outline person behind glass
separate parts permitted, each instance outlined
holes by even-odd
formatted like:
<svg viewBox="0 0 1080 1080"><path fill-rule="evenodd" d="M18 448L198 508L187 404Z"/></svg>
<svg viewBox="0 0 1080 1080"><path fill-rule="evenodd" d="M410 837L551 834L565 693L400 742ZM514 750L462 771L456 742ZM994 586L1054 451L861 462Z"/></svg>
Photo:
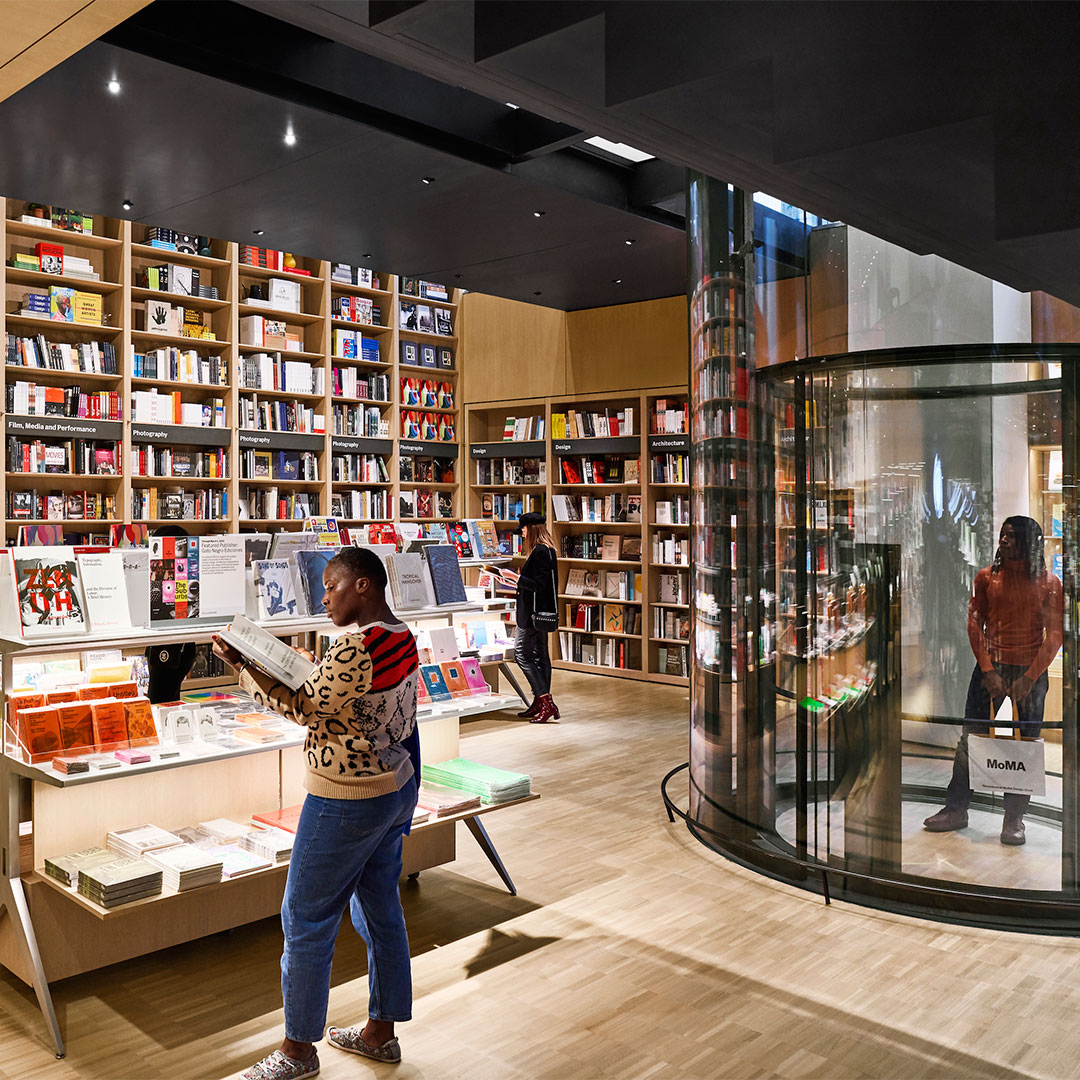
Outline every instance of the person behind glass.
<svg viewBox="0 0 1080 1080"><path fill-rule="evenodd" d="M546 526L546 517L541 513L529 512L518 516L522 538L522 553L527 557L520 574L504 571L499 573L500 580L516 587L516 614L515 661L525 674L533 693L533 701L519 716L528 717L532 723L543 723L561 716L550 692L552 670L548 640L550 629L536 627L536 612L553 613L557 611L556 583L558 570L555 543Z"/></svg>
<svg viewBox="0 0 1080 1080"><path fill-rule="evenodd" d="M418 655L412 632L392 614L385 601L386 575L378 555L366 548L346 547L327 564L323 577L325 610L336 627L359 625L336 639L310 678L296 692L249 666L237 651L215 637L214 653L240 671L240 688L259 703L306 727L306 796L298 823L281 912L284 940L281 970L286 1036L280 1048L244 1073L244 1080L299 1080L317 1075L320 1063L313 1044L323 1037L335 940L346 907L368 950L369 1018L366 1025L327 1029L327 1039L334 1047L380 1061L397 1062L402 1057L393 1024L411 1019L410 949L397 886L402 869L402 837L408 830L416 803L419 768L416 710Z"/></svg>
<svg viewBox="0 0 1080 1080"><path fill-rule="evenodd" d="M924 820L925 829L938 833L967 827L971 792L968 769L968 736L988 734L992 717L1007 696L1015 703L1021 737L1035 737L1040 734L1048 685L1048 668L1063 643L1063 597L1061 581L1045 569L1043 531L1037 522L1026 516L1012 516L1003 522L994 563L977 573L968 609L968 635L976 660L967 695L964 732L958 745L944 809ZM1021 846L1025 841L1023 818L1031 796L1005 793L1001 843Z"/></svg>

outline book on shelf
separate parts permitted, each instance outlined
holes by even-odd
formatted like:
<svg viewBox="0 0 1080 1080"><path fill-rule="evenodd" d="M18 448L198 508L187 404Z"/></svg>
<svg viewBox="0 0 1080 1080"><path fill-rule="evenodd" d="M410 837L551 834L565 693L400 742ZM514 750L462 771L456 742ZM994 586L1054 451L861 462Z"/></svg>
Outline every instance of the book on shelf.
<svg viewBox="0 0 1080 1080"><path fill-rule="evenodd" d="M320 546L312 549L298 550L295 554L299 587L297 594L303 601L303 614L307 616L325 614L324 598L325 592L323 583L325 570L328 564L340 551L340 547Z"/></svg>
<svg viewBox="0 0 1080 1080"><path fill-rule="evenodd" d="M297 690L317 670L317 666L303 658L285 643L244 616L237 616L225 629L218 632L221 638L268 674L293 690Z"/></svg>
<svg viewBox="0 0 1080 1080"><path fill-rule="evenodd" d="M418 553L396 553L388 555L385 561L395 610L404 611L433 606L437 602L427 564L423 556Z"/></svg>
<svg viewBox="0 0 1080 1080"><path fill-rule="evenodd" d="M90 629L95 632L131 628L132 622L124 566L124 554L119 551L78 553L77 558L85 599Z"/></svg>
<svg viewBox="0 0 1080 1080"><path fill-rule="evenodd" d="M452 603L464 603L466 599L459 563L458 551L453 544L433 544L425 546L423 554L429 569L435 596L435 602L440 605Z"/></svg>
<svg viewBox="0 0 1080 1080"><path fill-rule="evenodd" d="M291 564L287 559L257 560L253 565L259 617L267 619L296 616L298 606Z"/></svg>
<svg viewBox="0 0 1080 1080"><path fill-rule="evenodd" d="M630 407L621 410L604 409L603 412L571 409L566 412L553 412L551 416L551 435L553 439L566 439L603 438L635 435L634 409Z"/></svg>
<svg viewBox="0 0 1080 1080"><path fill-rule="evenodd" d="M689 432L689 402L661 398L654 401L650 413L650 431L654 434L681 434Z"/></svg>
<svg viewBox="0 0 1080 1080"><path fill-rule="evenodd" d="M453 698L446 684L444 675L440 666L433 663L421 665L420 670L420 677L429 696L432 701L448 701Z"/></svg>
<svg viewBox="0 0 1080 1080"><path fill-rule="evenodd" d="M28 636L60 635L86 632L88 628L80 573L74 550L65 546L16 548L11 553L18 607L23 633Z"/></svg>

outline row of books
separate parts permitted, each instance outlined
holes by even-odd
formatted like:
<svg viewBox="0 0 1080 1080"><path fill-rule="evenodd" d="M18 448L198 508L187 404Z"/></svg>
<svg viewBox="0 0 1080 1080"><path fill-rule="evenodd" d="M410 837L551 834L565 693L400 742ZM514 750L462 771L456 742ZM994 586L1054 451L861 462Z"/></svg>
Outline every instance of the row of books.
<svg viewBox="0 0 1080 1080"><path fill-rule="evenodd" d="M475 461L476 485L541 485L547 482L546 459L542 458L480 458Z"/></svg>
<svg viewBox="0 0 1080 1080"><path fill-rule="evenodd" d="M196 385L226 386L228 382L227 364L221 356L203 356L193 349L187 349L172 346L132 353L132 376L136 378L157 379Z"/></svg>
<svg viewBox="0 0 1080 1080"><path fill-rule="evenodd" d="M20 220L24 223L55 228L60 232L75 233L74 242L78 244L78 235L92 235L94 231L94 216L75 210L38 204L38 213L27 213L22 215Z"/></svg>
<svg viewBox="0 0 1080 1080"><path fill-rule="evenodd" d="M662 673L683 677L687 677L689 673L689 660L688 647L675 645L657 647L657 655L658 659L657 670Z"/></svg>
<svg viewBox="0 0 1080 1080"><path fill-rule="evenodd" d="M381 455L348 453L346 454L334 453L331 459L331 478L334 482L347 483L362 483L381 484L391 482L385 460Z"/></svg>
<svg viewBox="0 0 1080 1080"><path fill-rule="evenodd" d="M305 394L324 394L325 374L322 365L315 365L308 361L283 359L281 353L272 354L260 352L242 355L238 361L239 385L242 390L261 390Z"/></svg>
<svg viewBox="0 0 1080 1080"><path fill-rule="evenodd" d="M206 341L217 341L217 336L207 321L207 314L200 309L171 304L163 300L151 299L145 301L142 331L153 334L184 337Z"/></svg>
<svg viewBox="0 0 1080 1080"><path fill-rule="evenodd" d="M602 631L613 634L639 635L641 631L641 611L635 607L628 607L618 604L603 604L588 602L567 604L566 626L593 632Z"/></svg>
<svg viewBox="0 0 1080 1080"><path fill-rule="evenodd" d="M658 578L658 603L684 605L689 603L689 599L687 575L683 573L659 573Z"/></svg>
<svg viewBox="0 0 1080 1080"><path fill-rule="evenodd" d="M343 492L334 492L331 496L331 514L339 518L364 521L387 520L392 517L391 493L385 490L355 490Z"/></svg>
<svg viewBox="0 0 1080 1080"><path fill-rule="evenodd" d="M481 502L481 517L503 521L513 521L526 512L544 512L545 497L541 494L515 493L484 493Z"/></svg>
<svg viewBox="0 0 1080 1080"><path fill-rule="evenodd" d="M93 326L101 326L103 322L103 298L101 294L74 289L69 287L51 286L48 293L33 292L25 293L17 314L26 317L47 319L52 321Z"/></svg>
<svg viewBox="0 0 1080 1080"><path fill-rule="evenodd" d="M454 370L454 348L403 340L400 344L400 363L405 366L429 368L436 368L440 370Z"/></svg>
<svg viewBox="0 0 1080 1080"><path fill-rule="evenodd" d="M227 412L224 398L216 397L200 401L184 401L181 391L164 391L155 387L147 390L135 390L132 394L132 420L138 423L155 424L173 424L186 426L223 428L227 426Z"/></svg>
<svg viewBox="0 0 1080 1080"><path fill-rule="evenodd" d="M375 290L381 290L380 277L367 267L356 267L343 263L335 263L332 268L331 275L331 281L364 287Z"/></svg>
<svg viewBox="0 0 1080 1080"><path fill-rule="evenodd" d="M381 409L376 405L344 404L335 403L332 407L332 433L335 435L374 438L389 438L389 420L384 419Z"/></svg>
<svg viewBox="0 0 1080 1080"><path fill-rule="evenodd" d="M399 312L399 330L447 336L453 336L452 314L450 309L401 300Z"/></svg>
<svg viewBox="0 0 1080 1080"><path fill-rule="evenodd" d="M604 457L560 457L560 471L563 485L587 484L595 485L640 482L640 459L608 455Z"/></svg>
<svg viewBox="0 0 1080 1080"><path fill-rule="evenodd" d="M748 386L748 376L745 369L737 368L733 373L731 364L715 362L701 366L693 372L691 383L695 398L699 402L739 396L745 399Z"/></svg>
<svg viewBox="0 0 1080 1080"><path fill-rule="evenodd" d="M6 498L8 520L85 521L115 520L117 504L115 494L109 494L74 491L62 493L40 491L36 489L24 490L8 490Z"/></svg>
<svg viewBox="0 0 1080 1080"><path fill-rule="evenodd" d="M303 271L299 267L286 265L286 261L289 254L283 251L263 248L253 245L239 245L238 252L238 261L242 265L307 275L308 271Z"/></svg>
<svg viewBox="0 0 1080 1080"><path fill-rule="evenodd" d="M196 267L170 263L158 265L148 265L137 271L135 276L137 285L146 289L182 296L203 298L215 300L219 298L218 288L212 285L209 272Z"/></svg>
<svg viewBox="0 0 1080 1080"><path fill-rule="evenodd" d="M112 343L95 341L78 343L50 342L43 333L30 337L7 333L5 363L9 365L94 374L118 374L116 351Z"/></svg>
<svg viewBox="0 0 1080 1080"><path fill-rule="evenodd" d="M72 439L47 441L23 439L11 435L7 440L7 470L12 473L40 474L117 475L121 470L120 443L97 440Z"/></svg>
<svg viewBox="0 0 1080 1080"><path fill-rule="evenodd" d="M334 296L331 302L331 315L333 319L370 325L382 325L382 315L381 306L375 303L373 299L360 296Z"/></svg>
<svg viewBox="0 0 1080 1080"><path fill-rule="evenodd" d="M656 434L666 434L687 433L689 429L689 401L679 402L661 398L654 401L650 414L650 432Z"/></svg>
<svg viewBox="0 0 1080 1080"><path fill-rule="evenodd" d="M435 492L425 489L414 490L404 490L399 493L399 517L404 518L437 518L447 520L453 518L453 496L447 492Z"/></svg>
<svg viewBox="0 0 1080 1080"><path fill-rule="evenodd" d="M280 492L275 485L264 489L248 489L246 497L241 499L241 504L246 507L248 517L263 520L299 520L319 514L319 494L311 492Z"/></svg>
<svg viewBox="0 0 1080 1080"><path fill-rule="evenodd" d="M46 386L20 380L6 384L5 389L6 410L8 414L19 415L47 416L51 415L90 419L121 420L123 416L122 396L116 391L84 391L78 384L66 387Z"/></svg>
<svg viewBox="0 0 1080 1080"><path fill-rule="evenodd" d="M399 455L399 479L403 482L434 483L450 484L455 482L456 461L453 459L421 456Z"/></svg>
<svg viewBox="0 0 1080 1080"><path fill-rule="evenodd" d="M640 536L586 532L560 537L561 554L567 558L598 559L602 561L630 561L641 562L641 540Z"/></svg>
<svg viewBox="0 0 1080 1080"><path fill-rule="evenodd" d="M260 400L256 393L251 396L241 396L238 403L238 415L239 427L246 430L275 431L314 434L325 434L325 414L317 412L305 402L281 400Z"/></svg>
<svg viewBox="0 0 1080 1080"><path fill-rule="evenodd" d="M264 451L246 450L240 452L241 477L245 479L267 479L311 481L318 481L318 455L309 451Z"/></svg>
<svg viewBox="0 0 1080 1080"><path fill-rule="evenodd" d="M429 441L452 442L456 439L454 418L451 414L423 412L409 410L401 412L401 434L403 438Z"/></svg>
<svg viewBox="0 0 1080 1080"><path fill-rule="evenodd" d="M718 404L701 408L695 413L694 424L694 434L695 440L707 438L729 437L743 439L749 438L749 408L744 404Z"/></svg>
<svg viewBox="0 0 1080 1080"><path fill-rule="evenodd" d="M452 409L454 405L454 387L450 382L412 378L403 378L400 383L401 397L401 405L411 407Z"/></svg>
<svg viewBox="0 0 1080 1080"><path fill-rule="evenodd" d="M617 493L605 496L573 496L556 494L552 496L552 505L556 521L573 522L641 522L641 495Z"/></svg>
<svg viewBox="0 0 1080 1080"><path fill-rule="evenodd" d="M404 276L399 278L400 291L402 295L411 296L434 300L449 301L450 294L446 285L428 281L423 279Z"/></svg>
<svg viewBox="0 0 1080 1080"><path fill-rule="evenodd" d="M690 636L690 618L688 613L666 608L653 608L653 632L656 637L660 638L682 640L688 641Z"/></svg>
<svg viewBox="0 0 1080 1080"><path fill-rule="evenodd" d="M601 637L591 638L586 635L560 631L559 635L561 659L585 665L618 669L627 669L638 666L634 658L638 647L637 643L619 639Z"/></svg>
<svg viewBox="0 0 1080 1080"><path fill-rule="evenodd" d="M503 441L521 441L540 440L545 437L545 421L542 415L519 417L507 416L504 427L503 436Z"/></svg>
<svg viewBox="0 0 1080 1080"><path fill-rule="evenodd" d="M390 379L386 374L369 372L362 369L332 365L332 392L335 397L358 398L390 403Z"/></svg>
<svg viewBox="0 0 1080 1080"><path fill-rule="evenodd" d="M657 564L670 565L689 565L690 559L690 541L688 536L668 535L658 532L653 535L651 553L652 561Z"/></svg>
<svg viewBox="0 0 1080 1080"><path fill-rule="evenodd" d="M228 493L222 490L200 489L174 489L160 490L154 486L133 490L131 496L131 521L180 520L221 520L228 517Z"/></svg>
<svg viewBox="0 0 1080 1080"><path fill-rule="evenodd" d="M655 504L655 520L657 524L690 524L690 497L680 495L670 500L657 500Z"/></svg>
<svg viewBox="0 0 1080 1080"><path fill-rule="evenodd" d="M295 278L280 278L272 277L267 280L244 285L244 302L250 305L263 305L273 310L291 313L301 313L302 294L300 281Z"/></svg>
<svg viewBox="0 0 1080 1080"><path fill-rule="evenodd" d="M745 323L733 324L707 324L702 328L701 332L694 336L692 346L692 361L695 367L713 360L723 363L731 360L746 357L747 337Z"/></svg>
<svg viewBox="0 0 1080 1080"><path fill-rule="evenodd" d="M131 447L131 473L135 476L182 478L227 478L229 474L229 451L224 448L216 448L199 451L193 450L177 450L167 447L159 449L151 445L136 445Z"/></svg>
<svg viewBox="0 0 1080 1080"><path fill-rule="evenodd" d="M241 345L250 346L276 351L289 352L305 352L305 343L301 333L297 331L290 331L285 320L268 318L261 315L245 315L239 319L239 337Z"/></svg>
<svg viewBox="0 0 1080 1080"><path fill-rule="evenodd" d="M382 363L378 337L364 337L360 331L355 331L338 328L334 328L333 333L333 355L335 359L360 360L370 363Z"/></svg>
<svg viewBox="0 0 1080 1080"><path fill-rule="evenodd" d="M604 409L603 411L571 410L564 412L553 412L551 418L551 435L553 439L573 439L582 438L631 436L635 434L634 410L631 406L621 410Z"/></svg>
<svg viewBox="0 0 1080 1080"><path fill-rule="evenodd" d="M659 484L684 484L689 482L689 460L688 455L679 453L665 453L653 455L650 462L651 482Z"/></svg>

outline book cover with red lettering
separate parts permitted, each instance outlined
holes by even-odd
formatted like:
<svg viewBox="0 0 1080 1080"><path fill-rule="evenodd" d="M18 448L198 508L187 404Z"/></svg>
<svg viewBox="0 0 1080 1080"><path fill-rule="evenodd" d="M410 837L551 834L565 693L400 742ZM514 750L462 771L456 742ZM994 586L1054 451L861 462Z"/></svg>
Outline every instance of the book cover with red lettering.
<svg viewBox="0 0 1080 1080"><path fill-rule="evenodd" d="M92 718L95 744L101 747L126 747L128 743L128 733L123 702L112 698L91 702Z"/></svg>

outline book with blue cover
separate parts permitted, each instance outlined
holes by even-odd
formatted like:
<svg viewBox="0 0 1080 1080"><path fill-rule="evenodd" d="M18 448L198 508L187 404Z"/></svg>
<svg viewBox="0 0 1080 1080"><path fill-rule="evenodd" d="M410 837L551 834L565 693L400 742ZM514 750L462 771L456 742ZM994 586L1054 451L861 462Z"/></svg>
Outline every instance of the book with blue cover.
<svg viewBox="0 0 1080 1080"><path fill-rule="evenodd" d="M466 599L459 563L457 549L451 544L433 544L426 547L424 553L428 563L434 588L436 604L464 603Z"/></svg>
<svg viewBox="0 0 1080 1080"><path fill-rule="evenodd" d="M452 700L452 696L447 686L442 670L438 664L425 664L420 667L421 676L430 696L433 701L447 701Z"/></svg>
<svg viewBox="0 0 1080 1080"><path fill-rule="evenodd" d="M297 551L296 556L301 586L309 615L325 614L324 597L323 574L327 564L341 549L334 547Z"/></svg>

